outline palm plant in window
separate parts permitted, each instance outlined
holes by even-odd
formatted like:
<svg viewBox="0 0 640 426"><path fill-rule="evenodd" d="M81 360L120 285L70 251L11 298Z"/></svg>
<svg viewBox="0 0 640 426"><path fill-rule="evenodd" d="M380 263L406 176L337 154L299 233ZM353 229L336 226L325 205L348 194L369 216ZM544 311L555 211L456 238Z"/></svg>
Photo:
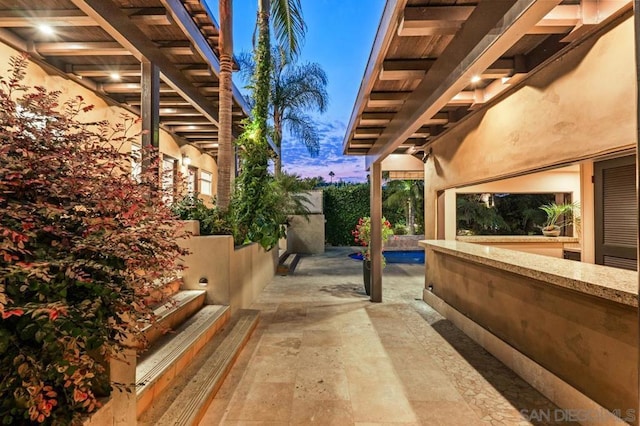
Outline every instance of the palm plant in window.
<svg viewBox="0 0 640 426"><path fill-rule="evenodd" d="M546 213L547 217L541 229L545 236L559 236L563 227L570 226L576 221L576 213L579 207L576 203L563 203L559 204L555 203L550 203L540 206L540 209Z"/></svg>

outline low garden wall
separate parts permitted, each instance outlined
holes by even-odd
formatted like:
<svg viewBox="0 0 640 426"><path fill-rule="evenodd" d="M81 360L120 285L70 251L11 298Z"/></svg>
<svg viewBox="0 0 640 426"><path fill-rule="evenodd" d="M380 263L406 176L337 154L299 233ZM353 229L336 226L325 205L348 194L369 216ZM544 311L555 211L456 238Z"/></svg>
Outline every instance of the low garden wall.
<svg viewBox="0 0 640 426"><path fill-rule="evenodd" d="M387 240L384 244L384 250L394 251L395 250L422 250L423 248L419 245L419 241L424 239L424 235L394 235Z"/></svg>
<svg viewBox="0 0 640 426"><path fill-rule="evenodd" d="M183 274L184 289L203 289L207 291L206 304L214 304L229 305L233 314L237 309L248 308L268 283L273 279L277 265L278 250L274 249L266 251L258 244L235 247L231 236L221 235L201 236L196 232L191 220L188 225L194 235L181 244L190 250L191 254L185 257L182 263L185 267Z"/></svg>

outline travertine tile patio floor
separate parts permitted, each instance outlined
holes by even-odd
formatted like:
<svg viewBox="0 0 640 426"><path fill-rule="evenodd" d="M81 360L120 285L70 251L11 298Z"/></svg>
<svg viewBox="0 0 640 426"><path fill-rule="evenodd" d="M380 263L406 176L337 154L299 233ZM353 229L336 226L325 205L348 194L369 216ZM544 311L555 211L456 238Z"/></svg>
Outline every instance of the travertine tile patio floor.
<svg viewBox="0 0 640 426"><path fill-rule="evenodd" d="M557 408L438 314L420 299L424 278L424 265L387 265L384 277L384 303L374 305L363 292L361 263L348 259L349 248L331 248L323 255L302 258L294 276L276 277L253 306L262 311L260 324L206 413L200 425L301 425L312 424L335 425L530 425L520 414L520 410L552 410Z"/></svg>

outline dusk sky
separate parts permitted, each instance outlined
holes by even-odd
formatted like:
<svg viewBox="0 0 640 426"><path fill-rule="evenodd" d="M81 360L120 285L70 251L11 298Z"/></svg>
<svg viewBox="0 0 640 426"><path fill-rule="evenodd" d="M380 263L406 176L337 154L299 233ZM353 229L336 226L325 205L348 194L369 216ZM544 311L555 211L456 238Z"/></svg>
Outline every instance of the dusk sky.
<svg viewBox="0 0 640 426"><path fill-rule="evenodd" d="M366 181L366 173L363 157L342 156L342 142L369 55L385 2L385 0L302 0L303 13L308 28L300 62L318 62L328 75L329 108L326 113L316 117L322 134L319 157L311 158L303 144L286 137L283 142L283 168L289 173L295 173L303 177L323 176L329 182L329 171L336 173L332 181ZM258 0L233 0L234 36L234 54L251 50L256 18ZM218 18L218 0L208 0L212 13ZM242 83L235 77L236 85L243 91Z"/></svg>

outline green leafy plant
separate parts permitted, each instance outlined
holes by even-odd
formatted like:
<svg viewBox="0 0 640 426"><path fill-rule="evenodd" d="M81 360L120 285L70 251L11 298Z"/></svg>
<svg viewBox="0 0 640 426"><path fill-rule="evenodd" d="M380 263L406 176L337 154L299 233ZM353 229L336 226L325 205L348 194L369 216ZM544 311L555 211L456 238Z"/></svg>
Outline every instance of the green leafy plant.
<svg viewBox="0 0 640 426"><path fill-rule="evenodd" d="M143 155L149 159L138 183L130 176L130 154L119 151L120 146L131 142L130 132L134 122L128 119L112 128L105 122L86 122L82 120L92 108L80 97L61 103L59 92L50 92L42 87L28 87L22 83L27 65L27 57L12 57L10 72L0 78L0 356L0 418L4 424L47 424L58 425L81 424L82 418L99 408L101 392L110 390L105 367L109 359L119 356L125 342L142 340L139 324L153 320L153 313L143 299L167 279L172 279L178 269L175 261L185 253L175 241L184 234L176 229L174 217L162 200L163 194L158 185L158 161L155 151L144 148Z"/></svg>
<svg viewBox="0 0 640 426"><path fill-rule="evenodd" d="M354 230L352 232L355 242L363 247L361 250L364 260L370 260L371 256L369 248L371 241L371 218L367 216L359 219ZM381 235L383 243L387 241L393 234L391 223L384 217L381 219ZM383 260L384 262L384 255Z"/></svg>
<svg viewBox="0 0 640 426"><path fill-rule="evenodd" d="M285 235L284 223L287 215L282 211L281 199L276 189L275 179L268 172L269 153L266 137L261 131L261 127L257 119L245 125L245 130L238 140L242 162L242 169L236 184L232 202L231 210L239 239L244 243L257 242L268 251L278 244L279 239Z"/></svg>
<svg viewBox="0 0 640 426"><path fill-rule="evenodd" d="M548 203L550 204L545 204L539 207L547 216L547 217L541 229L544 231L548 231L559 230L564 227L572 225L576 218L575 212L580 208L576 203L563 203L559 204L555 203Z"/></svg>
<svg viewBox="0 0 640 426"><path fill-rule="evenodd" d="M197 220L200 224L200 235L236 235L235 228L230 218L232 215L223 213L215 207L210 207L206 206L202 199L198 198L197 194L185 196L172 205L171 209L178 219L183 220Z"/></svg>

